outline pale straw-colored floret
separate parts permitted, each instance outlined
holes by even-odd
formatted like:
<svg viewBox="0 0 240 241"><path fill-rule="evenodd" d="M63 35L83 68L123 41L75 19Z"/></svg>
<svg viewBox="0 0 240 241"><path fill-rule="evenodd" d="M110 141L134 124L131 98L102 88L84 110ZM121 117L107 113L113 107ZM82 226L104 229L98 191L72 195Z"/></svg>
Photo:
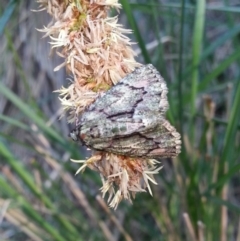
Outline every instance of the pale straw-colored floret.
<svg viewBox="0 0 240 241"><path fill-rule="evenodd" d="M157 174L161 170L162 166L158 167L159 162L153 159L137 159L124 157L106 153L101 153L97 152L97 153L87 160L71 160L77 163L82 163L82 166L78 170L76 174L80 172L85 170L86 166L100 173L103 185L101 191L104 198L108 192L109 196L108 201L110 206L117 209L117 206L122 199L126 199L131 202L132 197L134 198L136 193L141 192L146 192L145 187L147 187L148 191L152 195L151 187L150 186L149 181L156 185L158 185L154 179L153 175Z"/></svg>

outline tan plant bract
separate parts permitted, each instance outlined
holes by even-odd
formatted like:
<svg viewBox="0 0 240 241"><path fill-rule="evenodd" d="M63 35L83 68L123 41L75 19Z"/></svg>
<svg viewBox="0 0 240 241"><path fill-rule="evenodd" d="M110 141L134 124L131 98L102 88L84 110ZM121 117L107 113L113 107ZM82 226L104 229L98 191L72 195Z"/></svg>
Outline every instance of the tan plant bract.
<svg viewBox="0 0 240 241"><path fill-rule="evenodd" d="M130 39L124 35L132 32L123 28L118 22L118 17L108 17L108 11L112 8L119 10L121 7L117 0L67 0L63 1L57 0L38 0L41 10L46 10L53 18L49 25L40 31L45 32L45 36L49 36L51 40L52 49L55 49L58 55L64 59L63 63L54 69L56 71L65 66L72 77L70 85L57 90L65 114L67 113L69 122L74 122L76 115L79 115L98 97L99 93L106 91L114 85L126 75L134 70L139 64L134 59L134 53L131 47ZM83 163L78 172L88 167L100 173L103 183L101 190L104 196L108 191L109 195L108 201L111 207L116 208L119 203L122 199L127 199L131 201L131 197L134 197L136 192L144 192L146 186L151 194L151 190L148 181L156 183L153 178L153 174L157 174L160 168L156 168L156 161L144 159L135 159L102 152L94 152L92 157L85 161L75 161Z"/></svg>

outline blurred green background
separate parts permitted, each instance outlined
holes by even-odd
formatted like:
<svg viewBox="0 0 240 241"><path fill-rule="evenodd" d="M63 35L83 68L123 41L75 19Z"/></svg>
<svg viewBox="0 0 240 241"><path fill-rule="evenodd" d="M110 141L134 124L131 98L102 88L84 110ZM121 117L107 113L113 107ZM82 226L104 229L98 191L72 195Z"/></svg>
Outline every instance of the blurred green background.
<svg viewBox="0 0 240 241"><path fill-rule="evenodd" d="M0 241L23 241L27 240L40 241L122 240L181 241L240 241L240 131L240 0L191 0L187 1L147 0L130 1L122 0L123 8L119 20L125 27L133 29L132 40L139 43L133 46L138 54L137 60L142 63L154 63L168 84L170 109L167 114L167 119L181 132L183 144L181 154L175 160L162 160L164 167L157 177L158 186L152 185L153 197L146 193L137 194L133 204L123 201L116 211L110 210L100 196L101 181L98 173L88 170L78 176L74 175L79 166L70 162L70 158L81 159L89 154L69 140L68 135L70 129L65 118L59 120L60 104L57 94L52 91L68 85L67 76L63 69L53 73L53 68L63 61L54 54L50 56L49 40L36 30L44 27L51 19L45 11L36 13L30 10L38 8L34 1L9 1L3 0L0 9L0 53L0 189Z"/></svg>

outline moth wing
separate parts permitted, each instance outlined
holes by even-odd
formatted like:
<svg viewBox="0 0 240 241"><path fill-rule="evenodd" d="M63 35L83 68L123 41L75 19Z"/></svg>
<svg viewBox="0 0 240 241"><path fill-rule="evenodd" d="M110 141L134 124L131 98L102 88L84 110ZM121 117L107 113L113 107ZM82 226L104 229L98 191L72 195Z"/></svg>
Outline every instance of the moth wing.
<svg viewBox="0 0 240 241"><path fill-rule="evenodd" d="M175 129L168 121L164 120L160 120L157 122L152 124L151 126L142 128L128 135L116 135L112 138L94 138L88 143L89 147L90 147L96 150L109 152L121 155L136 157L161 158L159 157L173 157L180 153L181 148L181 144L180 135Z"/></svg>
<svg viewBox="0 0 240 241"><path fill-rule="evenodd" d="M97 143L110 142L113 138L117 139L130 136L142 130L142 131L146 129L146 127L151 125L150 122L148 124L146 119L143 120L130 118L131 117L125 117L117 119L111 118L105 119L101 119L88 122L84 122L80 127L80 138L86 145L90 147L94 145L93 144Z"/></svg>
<svg viewBox="0 0 240 241"><path fill-rule="evenodd" d="M165 82L157 70L153 65L149 64L136 69L125 77L109 90L98 97L83 113L80 119L80 123L93 123L97 120L112 119L134 118L136 120L146 118L147 116L164 115L168 108L167 93L167 87Z"/></svg>

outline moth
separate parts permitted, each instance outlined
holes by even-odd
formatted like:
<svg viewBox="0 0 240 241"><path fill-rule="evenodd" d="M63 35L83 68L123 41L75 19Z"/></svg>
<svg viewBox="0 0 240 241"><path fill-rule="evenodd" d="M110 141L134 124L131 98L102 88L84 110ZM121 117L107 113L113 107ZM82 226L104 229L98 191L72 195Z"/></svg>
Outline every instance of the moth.
<svg viewBox="0 0 240 241"><path fill-rule="evenodd" d="M173 157L177 156L181 150L181 144L180 135L172 125L166 120L165 115L168 108L168 102L167 97L168 89L166 83L157 70L153 65L149 64L139 67L122 79L108 91L102 94L82 113L75 129L70 133L70 137L75 141L80 141L86 146L94 150L107 152L125 156L134 157L150 158Z"/></svg>

